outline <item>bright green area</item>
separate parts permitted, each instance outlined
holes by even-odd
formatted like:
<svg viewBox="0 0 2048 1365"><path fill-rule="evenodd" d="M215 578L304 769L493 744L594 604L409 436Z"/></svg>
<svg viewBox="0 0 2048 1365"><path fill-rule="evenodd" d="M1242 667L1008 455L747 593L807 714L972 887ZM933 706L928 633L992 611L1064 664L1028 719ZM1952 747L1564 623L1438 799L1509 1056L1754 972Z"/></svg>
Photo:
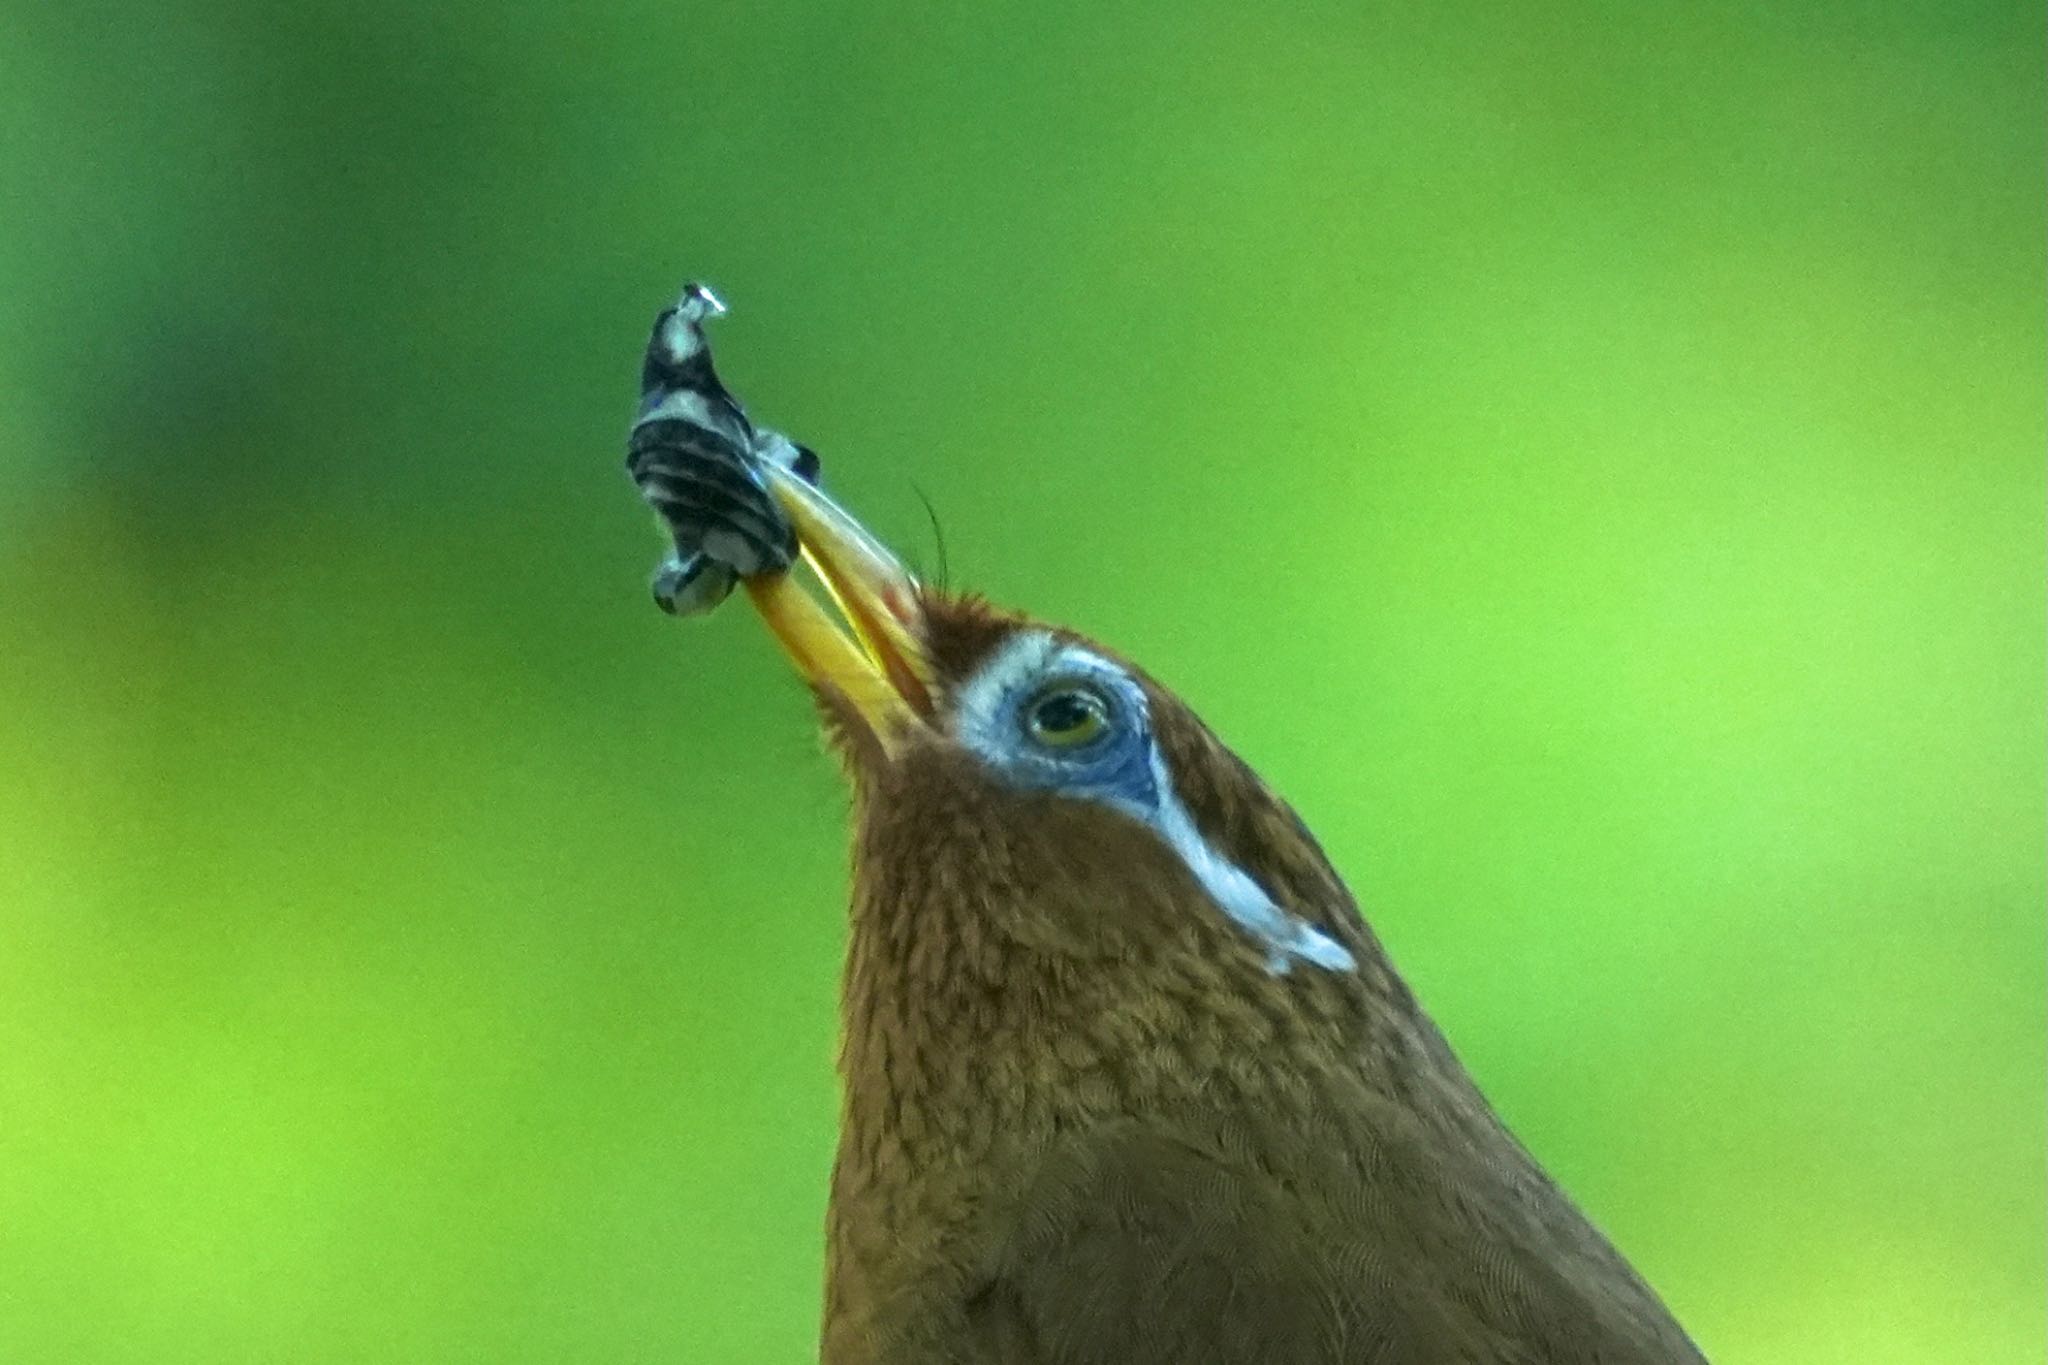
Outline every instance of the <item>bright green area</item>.
<svg viewBox="0 0 2048 1365"><path fill-rule="evenodd" d="M842 799L798 689L746 611L679 626L644 598L658 540L619 468L646 322L687 275L706 275L736 304L717 334L726 373L762 418L817 445L838 493L926 564L936 508L955 580L1096 632L1177 686L1307 815L1442 1024L1510 1119L1723 1362L2038 1362L2044 1268L2043 22L2038 3L1265 5L1236 3L704 6L161 4L94 9L7 0L0 26L0 1241L0 1360L43 1363L797 1361L813 1352L842 892Z"/></svg>

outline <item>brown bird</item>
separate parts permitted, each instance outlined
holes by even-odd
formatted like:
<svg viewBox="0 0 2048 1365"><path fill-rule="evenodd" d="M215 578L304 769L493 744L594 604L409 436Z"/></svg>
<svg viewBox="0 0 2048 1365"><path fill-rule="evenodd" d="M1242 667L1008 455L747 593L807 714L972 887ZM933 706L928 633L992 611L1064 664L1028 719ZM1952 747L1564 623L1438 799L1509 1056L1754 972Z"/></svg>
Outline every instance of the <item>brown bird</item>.
<svg viewBox="0 0 2048 1365"><path fill-rule="evenodd" d="M846 625L784 573L746 580L752 600L814 690L855 789L850 940L843 984L843 1128L830 1190L823 1365L1400 1365L1445 1362L1696 1362L1704 1359L1654 1294L1507 1132L1405 985L1304 823L1170 691L1114 652L1072 632L921 587L875 539L796 471L764 467L766 484Z"/></svg>
<svg viewBox="0 0 2048 1365"><path fill-rule="evenodd" d="M1412 997L1304 824L1170 692L1118 655L1069 631L921 588L880 543L818 489L812 452L753 424L715 375L701 323L724 308L705 286L691 285L651 332L627 466L675 546L654 579L657 601L683 615L711 609L739 580L814 690L855 787L854 881L842 1010L843 1127L829 1207L822 1365L1385 1365L1696 1362L1702 1357L1652 1293L1509 1135ZM788 574L798 553L827 588L843 627Z"/></svg>

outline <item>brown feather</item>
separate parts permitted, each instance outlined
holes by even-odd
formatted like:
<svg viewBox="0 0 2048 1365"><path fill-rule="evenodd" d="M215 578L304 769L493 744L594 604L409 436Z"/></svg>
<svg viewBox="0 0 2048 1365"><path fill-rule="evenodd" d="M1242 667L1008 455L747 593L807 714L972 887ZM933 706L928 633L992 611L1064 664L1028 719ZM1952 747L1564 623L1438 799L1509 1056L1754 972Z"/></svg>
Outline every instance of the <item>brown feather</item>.
<svg viewBox="0 0 2048 1365"><path fill-rule="evenodd" d="M1182 860L1144 825L1096 804L1002 786L964 749L935 737L891 759L858 742L846 751L856 791L852 920L843 996L843 1134L831 1185L824 1365L1207 1365L1474 1362L1683 1362L1702 1358L1652 1294L1502 1127L1395 971L1305 826L1167 690L1146 679L1154 731L1182 799L1203 835L1287 908L1349 947L1359 971L1272 973L1260 948L1213 906ZM928 599L925 640L944 685L966 678L1021 623L976 601Z"/></svg>

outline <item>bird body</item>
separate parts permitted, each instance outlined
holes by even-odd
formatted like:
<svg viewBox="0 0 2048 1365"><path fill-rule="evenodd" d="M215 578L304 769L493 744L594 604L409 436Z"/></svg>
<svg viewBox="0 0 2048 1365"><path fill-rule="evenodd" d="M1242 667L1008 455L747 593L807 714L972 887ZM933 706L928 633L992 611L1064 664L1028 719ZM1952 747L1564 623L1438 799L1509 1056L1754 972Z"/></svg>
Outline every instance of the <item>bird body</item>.
<svg viewBox="0 0 2048 1365"><path fill-rule="evenodd" d="M842 1128L829 1199L821 1365L1672 1365L1704 1359L1653 1293L1506 1131L1412 995L1304 823L1174 693L1113 652L1072 632L921 587L879 542L816 487L816 463L752 457L745 431L712 440L636 433L634 474L685 550L739 581L813 690L854 789L853 884L841 1011ZM715 387L694 318L672 342L657 323L652 390ZM838 609L836 620L785 569L799 552ZM649 413L691 406L654 397Z"/></svg>
<svg viewBox="0 0 2048 1365"><path fill-rule="evenodd" d="M1300 821L1167 691L1130 669L1145 695L1148 727L1196 827L1290 913L1340 945L1355 965L1273 967L1269 949L1219 910L1185 860L1143 821L1065 793L992 782L985 760L955 743L912 744L885 763L855 758L854 898L842 1002L844 1119L828 1218L824 1365L934 1361L1040 1364L1692 1361L1701 1359L1658 1302L1499 1124L1358 915L1352 899ZM937 673L968 680L1010 640L1045 629L968 601L922 599ZM1107 651L1065 636L1096 659Z"/></svg>

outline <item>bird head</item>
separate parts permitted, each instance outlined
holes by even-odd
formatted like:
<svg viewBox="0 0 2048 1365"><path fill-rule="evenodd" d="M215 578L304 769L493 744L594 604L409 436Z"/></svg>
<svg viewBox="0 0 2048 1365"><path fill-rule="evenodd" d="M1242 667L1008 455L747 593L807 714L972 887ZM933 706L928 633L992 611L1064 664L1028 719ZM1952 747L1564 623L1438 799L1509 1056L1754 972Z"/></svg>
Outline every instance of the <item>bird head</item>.
<svg viewBox="0 0 2048 1365"><path fill-rule="evenodd" d="M801 553L837 608L836 617L788 574L749 580L753 602L814 692L855 788L853 925L845 1001L850 1059L878 1048L891 1094L962 1054L1001 1055L1025 1071L1019 1104L1100 1102L1124 1110L1175 1087L1202 1089L1251 1069L1296 1079L1327 1065L1353 1071L1381 1005L1409 1000L1304 823L1170 691L1117 653L1072 631L921 586L872 534L804 479L771 471L771 491L795 530ZM1050 1055L1073 1062L1057 1080L1036 1071Z"/></svg>

